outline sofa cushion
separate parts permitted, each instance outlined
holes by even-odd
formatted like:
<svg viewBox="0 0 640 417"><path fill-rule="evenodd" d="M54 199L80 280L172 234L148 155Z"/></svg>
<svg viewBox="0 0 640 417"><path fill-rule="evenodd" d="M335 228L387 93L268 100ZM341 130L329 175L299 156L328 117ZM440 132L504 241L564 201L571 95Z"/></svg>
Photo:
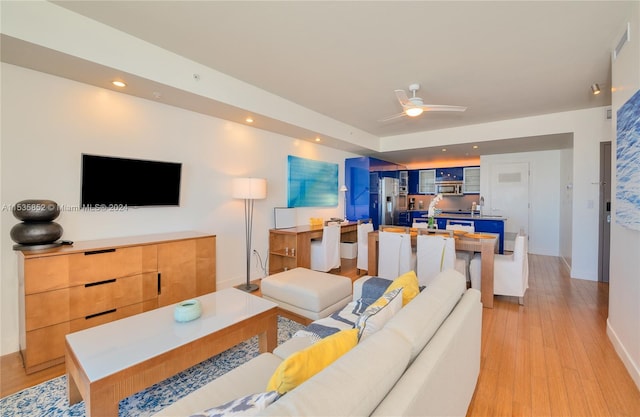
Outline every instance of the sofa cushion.
<svg viewBox="0 0 640 417"><path fill-rule="evenodd" d="M403 288L403 306L407 304L417 296L420 292L419 288L418 279L414 271L412 270L395 279L389 286L386 291L387 292L393 291L398 288Z"/></svg>
<svg viewBox="0 0 640 417"><path fill-rule="evenodd" d="M220 406L210 408L191 415L190 417L234 417L232 416L245 417L254 416L260 411L264 409L278 399L281 396L275 391L253 394L252 394L233 400Z"/></svg>
<svg viewBox="0 0 640 417"><path fill-rule="evenodd" d="M357 321L355 326L358 330L358 339L362 340L383 328L386 323L402 308L403 296L402 298L403 288L399 287L385 294L367 308Z"/></svg>
<svg viewBox="0 0 640 417"><path fill-rule="evenodd" d="M396 333L389 331L385 328L360 343L323 370L287 394L263 411L258 415L273 416L369 416L379 403L388 393L405 370L410 360L410 346L405 339Z"/></svg>
<svg viewBox="0 0 640 417"><path fill-rule="evenodd" d="M314 344L304 349L293 354L283 361L274 372L267 385L267 391L276 390L281 394L287 393L332 363L338 358L351 349L357 344L358 329L350 329L341 331L325 338Z"/></svg>
<svg viewBox="0 0 640 417"><path fill-rule="evenodd" d="M415 299L403 308L387 323L386 328L398 333L412 345L412 361L417 356L453 309L460 299L462 295L466 290L466 280L464 276L453 269L440 272L428 287L421 292Z"/></svg>

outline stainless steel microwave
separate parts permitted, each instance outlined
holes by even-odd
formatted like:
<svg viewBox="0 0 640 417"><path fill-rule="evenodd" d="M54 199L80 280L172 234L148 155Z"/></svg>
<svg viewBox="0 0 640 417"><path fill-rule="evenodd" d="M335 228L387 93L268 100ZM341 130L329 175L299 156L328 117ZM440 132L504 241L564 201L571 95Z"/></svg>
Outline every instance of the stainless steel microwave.
<svg viewBox="0 0 640 417"><path fill-rule="evenodd" d="M449 195L462 195L462 183L458 182L445 182L441 183L436 183L436 194Z"/></svg>

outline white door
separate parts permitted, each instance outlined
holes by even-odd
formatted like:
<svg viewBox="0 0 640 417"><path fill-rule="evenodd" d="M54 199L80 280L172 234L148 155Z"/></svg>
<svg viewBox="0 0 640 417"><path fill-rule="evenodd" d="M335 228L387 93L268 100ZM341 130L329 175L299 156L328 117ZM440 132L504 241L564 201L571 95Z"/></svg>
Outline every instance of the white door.
<svg viewBox="0 0 640 417"><path fill-rule="evenodd" d="M513 243L518 232L521 230L528 235L529 213L529 165L526 161L522 163L499 163L491 166L490 187L491 196L490 203L490 207L483 210L483 214L496 215L507 217L505 224L505 250L513 250Z"/></svg>

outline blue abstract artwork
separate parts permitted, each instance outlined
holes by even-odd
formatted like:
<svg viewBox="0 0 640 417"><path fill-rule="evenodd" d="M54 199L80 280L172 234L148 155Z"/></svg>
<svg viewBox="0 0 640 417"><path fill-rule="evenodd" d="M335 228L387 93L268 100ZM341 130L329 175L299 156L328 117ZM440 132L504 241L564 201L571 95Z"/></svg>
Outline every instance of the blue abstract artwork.
<svg viewBox="0 0 640 417"><path fill-rule="evenodd" d="M630 229L640 231L640 89L617 111L616 181L616 215L617 223Z"/></svg>
<svg viewBox="0 0 640 417"><path fill-rule="evenodd" d="M288 155L288 207L337 207L338 203L338 164L330 163L302 158Z"/></svg>

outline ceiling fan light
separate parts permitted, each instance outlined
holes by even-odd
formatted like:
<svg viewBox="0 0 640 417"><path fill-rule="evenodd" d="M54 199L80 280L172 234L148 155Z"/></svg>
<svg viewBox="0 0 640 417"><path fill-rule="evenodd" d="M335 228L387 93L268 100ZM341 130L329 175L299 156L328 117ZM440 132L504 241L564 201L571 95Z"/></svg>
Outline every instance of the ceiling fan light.
<svg viewBox="0 0 640 417"><path fill-rule="evenodd" d="M420 115L423 113L423 109L420 107L410 107L404 110L408 117L415 117Z"/></svg>

